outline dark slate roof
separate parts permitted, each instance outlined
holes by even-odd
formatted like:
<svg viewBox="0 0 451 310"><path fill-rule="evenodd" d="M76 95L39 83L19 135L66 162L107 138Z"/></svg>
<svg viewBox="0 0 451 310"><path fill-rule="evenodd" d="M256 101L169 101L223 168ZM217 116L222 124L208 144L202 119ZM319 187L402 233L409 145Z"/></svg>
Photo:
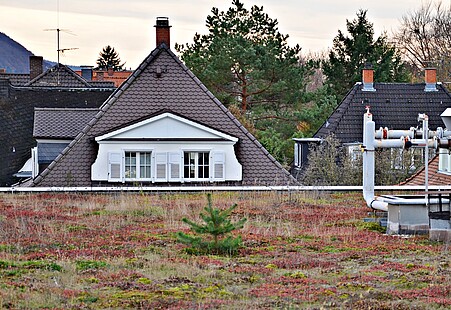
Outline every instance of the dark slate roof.
<svg viewBox="0 0 451 310"><path fill-rule="evenodd" d="M438 91L428 92L424 91L425 87L424 83L413 84L399 83L374 83L375 92L369 91L362 91L362 84L357 83L348 93L344 99L327 120L320 128L314 136L317 138L323 138L331 133L335 133L336 137L343 143L361 142L363 139L363 116L366 106L370 106L370 110L376 125L376 130L380 127L387 127L390 129L408 129L419 125L417 119L419 113L426 113L429 117L429 128L434 130L438 127L444 127L440 115L446 108L451 107L451 97L449 93L443 85L436 84Z"/></svg>
<svg viewBox="0 0 451 310"><path fill-rule="evenodd" d="M237 157L243 168L243 181L238 183L244 185L285 185L295 181L289 174L262 146L227 109L223 104L219 102L166 45L162 44L153 51L143 62L139 67L114 93L102 106L99 113L95 116L77 137L33 182L38 186L87 186L106 185L91 182L91 165L95 160L97 152L95 137L111 131L125 124L134 122L138 119L155 114L163 110L170 110L178 114L239 138L235 148ZM161 77L157 76L156 71L162 71ZM70 175L70 184L68 184L68 175Z"/></svg>
<svg viewBox="0 0 451 310"><path fill-rule="evenodd" d="M0 122L1 126L0 135L0 186L8 186L13 184L18 181L12 175L17 172L31 155L29 150L36 145L33 135L33 116L35 107L44 107L51 108L60 107L97 108L110 96L114 89L89 89L87 88L77 89L14 87L0 83L0 115Z"/></svg>
<svg viewBox="0 0 451 310"><path fill-rule="evenodd" d="M78 108L35 108L34 115L34 121L33 136L36 138L65 139L74 139L76 136L84 127L96 114L99 110L96 108L86 108L82 109Z"/></svg>
<svg viewBox="0 0 451 310"><path fill-rule="evenodd" d="M18 86L22 86L26 84L30 81L30 75L28 74L7 73L0 73L0 79L6 79L10 81L11 85Z"/></svg>
<svg viewBox="0 0 451 310"><path fill-rule="evenodd" d="M114 88L114 82L109 82L105 81L99 84L94 82L95 85L91 85L90 82L85 79L81 76L77 74L70 68L61 64L59 64L49 69L27 83L25 86L38 87L59 87L80 88L103 87L110 88Z"/></svg>

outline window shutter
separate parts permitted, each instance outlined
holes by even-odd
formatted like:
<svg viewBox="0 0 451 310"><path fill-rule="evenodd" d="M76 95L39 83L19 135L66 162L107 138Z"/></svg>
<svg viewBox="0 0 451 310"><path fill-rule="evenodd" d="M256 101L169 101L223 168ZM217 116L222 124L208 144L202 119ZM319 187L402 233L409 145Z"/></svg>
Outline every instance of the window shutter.
<svg viewBox="0 0 451 310"><path fill-rule="evenodd" d="M31 149L32 159L32 178L34 179L39 173L38 155L38 152L37 147L35 147Z"/></svg>
<svg viewBox="0 0 451 310"><path fill-rule="evenodd" d="M300 146L299 143L295 142L294 147L294 165L295 167L299 167L301 166L299 154L299 150Z"/></svg>
<svg viewBox="0 0 451 310"><path fill-rule="evenodd" d="M168 154L169 174L169 181L181 181L181 160L182 158L181 153L170 153Z"/></svg>
<svg viewBox="0 0 451 310"><path fill-rule="evenodd" d="M213 172L212 174L213 178L211 178L215 181L225 181L225 153L223 152L214 152L212 155Z"/></svg>
<svg viewBox="0 0 451 310"><path fill-rule="evenodd" d="M163 182L167 181L167 153L156 153L155 156L155 182Z"/></svg>
<svg viewBox="0 0 451 310"><path fill-rule="evenodd" d="M122 154L120 153L108 153L109 158L108 159L108 181L113 182L119 182L123 181L122 162Z"/></svg>

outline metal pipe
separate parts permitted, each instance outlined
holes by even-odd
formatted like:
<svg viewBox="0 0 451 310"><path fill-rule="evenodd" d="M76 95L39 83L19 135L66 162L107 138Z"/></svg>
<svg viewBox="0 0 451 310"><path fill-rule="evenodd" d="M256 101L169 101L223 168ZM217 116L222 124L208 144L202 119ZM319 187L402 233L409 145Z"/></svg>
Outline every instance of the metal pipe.
<svg viewBox="0 0 451 310"><path fill-rule="evenodd" d="M364 150L363 157L363 195L368 207L379 210L384 211L388 211L388 204L385 202L377 199L374 194L374 184L375 158L374 160L375 142L374 136L375 128L375 124L372 120L372 115L369 110L364 114L363 139Z"/></svg>
<svg viewBox="0 0 451 310"><path fill-rule="evenodd" d="M387 127L383 128L382 127L376 131L375 134L375 138L378 139L394 139L404 137L408 137L412 139L416 137L415 136L416 129L412 127L408 130L388 130L388 128Z"/></svg>
<svg viewBox="0 0 451 310"><path fill-rule="evenodd" d="M429 151L428 144L428 140L427 140L429 128L428 127L428 116L425 114L419 114L418 117L418 121L422 121L423 123L423 131L424 147L424 151L425 179L425 192L426 192L425 196L426 206L428 205L427 201L428 183L428 155Z"/></svg>

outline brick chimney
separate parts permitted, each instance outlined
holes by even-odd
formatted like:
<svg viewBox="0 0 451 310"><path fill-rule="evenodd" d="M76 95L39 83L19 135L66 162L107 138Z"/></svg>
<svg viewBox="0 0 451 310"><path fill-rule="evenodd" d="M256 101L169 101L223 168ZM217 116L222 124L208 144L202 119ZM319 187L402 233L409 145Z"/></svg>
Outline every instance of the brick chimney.
<svg viewBox="0 0 451 310"><path fill-rule="evenodd" d="M425 68L425 91L438 91L437 87L436 89L437 79L436 68Z"/></svg>
<svg viewBox="0 0 451 310"><path fill-rule="evenodd" d="M169 21L168 17L157 17L156 21L156 25L154 26L156 29L156 46L158 47L160 44L165 43L168 48L170 48L170 30L171 26L169 25Z"/></svg>
<svg viewBox="0 0 451 310"><path fill-rule="evenodd" d="M41 56L37 56L31 55L30 57L29 55L30 74L30 80L32 80L38 76L43 73L43 57Z"/></svg>
<svg viewBox="0 0 451 310"><path fill-rule="evenodd" d="M372 64L365 64L365 66L362 71L362 78L363 86L362 91L376 91L376 89L374 87L374 71L371 65Z"/></svg>

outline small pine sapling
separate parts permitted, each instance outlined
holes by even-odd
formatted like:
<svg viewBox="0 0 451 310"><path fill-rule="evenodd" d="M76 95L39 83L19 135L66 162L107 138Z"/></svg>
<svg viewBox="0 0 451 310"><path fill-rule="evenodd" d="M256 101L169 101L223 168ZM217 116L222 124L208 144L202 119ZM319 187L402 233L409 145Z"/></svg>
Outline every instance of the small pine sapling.
<svg viewBox="0 0 451 310"><path fill-rule="evenodd" d="M184 217L182 221L190 226L191 231L195 232L201 236L189 235L182 232L177 233L178 240L182 243L192 246L188 250L189 253L208 254L227 254L231 255L235 254L242 244L242 239L240 235L235 238L229 234L233 231L242 228L247 219L243 218L233 224L230 218L231 214L237 205L235 204L231 207L225 210L221 210L217 208L212 208L212 203L211 194L207 194L208 206L204 208L205 213L199 213L204 223L200 224L194 222ZM207 236L204 239L202 236Z"/></svg>

